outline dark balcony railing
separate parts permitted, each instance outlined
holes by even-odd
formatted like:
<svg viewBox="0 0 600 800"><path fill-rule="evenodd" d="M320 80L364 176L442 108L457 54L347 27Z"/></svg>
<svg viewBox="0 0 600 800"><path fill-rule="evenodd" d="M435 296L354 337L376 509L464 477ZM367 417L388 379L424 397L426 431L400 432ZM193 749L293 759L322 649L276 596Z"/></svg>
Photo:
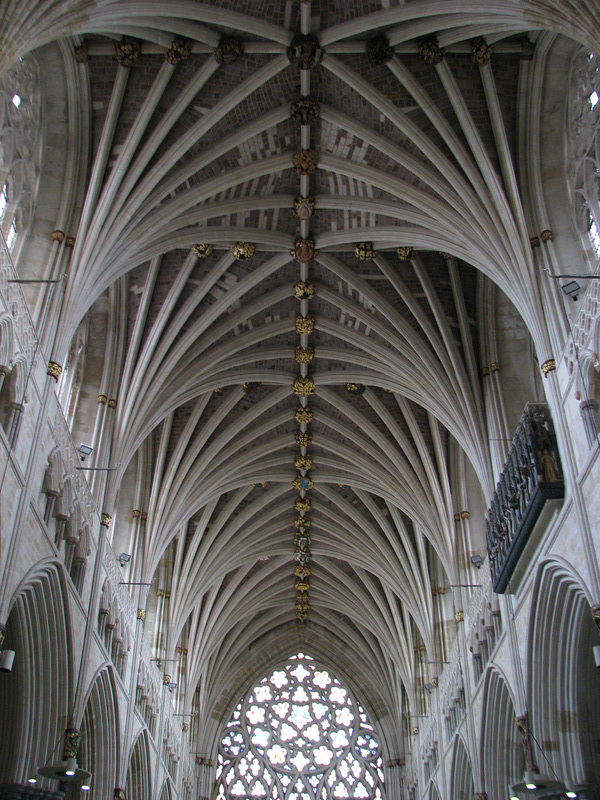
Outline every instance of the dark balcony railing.
<svg viewBox="0 0 600 800"><path fill-rule="evenodd" d="M487 547L495 593L505 593L513 573L545 504L548 499L562 499L564 495L564 483L562 469L551 417L546 403L530 403L526 407L517 428L507 460L488 512L486 528Z"/></svg>

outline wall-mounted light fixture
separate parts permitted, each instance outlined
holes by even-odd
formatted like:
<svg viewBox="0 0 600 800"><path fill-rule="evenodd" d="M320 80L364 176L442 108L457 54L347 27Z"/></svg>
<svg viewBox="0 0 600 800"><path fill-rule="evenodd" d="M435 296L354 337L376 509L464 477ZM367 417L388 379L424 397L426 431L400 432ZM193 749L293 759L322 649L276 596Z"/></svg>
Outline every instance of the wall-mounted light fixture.
<svg viewBox="0 0 600 800"><path fill-rule="evenodd" d="M77 451L79 454L81 462L84 462L87 457L93 452L93 448L90 446L82 443L78 446Z"/></svg>

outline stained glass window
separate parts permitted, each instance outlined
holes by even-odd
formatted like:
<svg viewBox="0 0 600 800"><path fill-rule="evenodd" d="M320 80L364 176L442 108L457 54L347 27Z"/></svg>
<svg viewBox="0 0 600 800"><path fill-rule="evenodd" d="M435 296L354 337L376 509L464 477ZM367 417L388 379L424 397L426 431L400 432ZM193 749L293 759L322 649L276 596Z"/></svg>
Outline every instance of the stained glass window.
<svg viewBox="0 0 600 800"><path fill-rule="evenodd" d="M363 800L384 800L382 758L378 741L366 713L348 689L327 671L319 668L310 656L299 653L256 684L239 703L232 715L220 744L217 760L217 800L249 800L253 798L268 800L329 800L333 798L359 798Z"/></svg>

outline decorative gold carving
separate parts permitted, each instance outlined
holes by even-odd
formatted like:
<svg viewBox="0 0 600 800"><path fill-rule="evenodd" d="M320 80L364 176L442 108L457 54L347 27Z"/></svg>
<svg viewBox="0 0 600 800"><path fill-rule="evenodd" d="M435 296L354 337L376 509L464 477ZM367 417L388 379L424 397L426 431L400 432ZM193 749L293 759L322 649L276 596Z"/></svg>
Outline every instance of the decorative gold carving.
<svg viewBox="0 0 600 800"><path fill-rule="evenodd" d="M146 615L145 609L139 608L137 610L137 619L140 621L145 621Z"/></svg>
<svg viewBox="0 0 600 800"><path fill-rule="evenodd" d="M490 375L490 369L488 366L484 366L482 369L482 373L483 377L486 377Z"/></svg>
<svg viewBox="0 0 600 800"><path fill-rule="evenodd" d="M455 620L457 623L465 621L464 620L464 610L463 612L462 610L455 613Z"/></svg>
<svg viewBox="0 0 600 800"><path fill-rule="evenodd" d="M375 253L372 242L368 241L358 242L356 245L354 250L356 258L364 262L370 260L374 257Z"/></svg>
<svg viewBox="0 0 600 800"><path fill-rule="evenodd" d="M191 53L190 43L185 39L181 37L175 37L170 48L164 48L164 57L166 62L174 66L188 59Z"/></svg>
<svg viewBox="0 0 600 800"><path fill-rule="evenodd" d="M290 109L290 114L292 119L296 124L305 125L309 125L319 117L320 111L319 104L311 96L302 96L292 102Z"/></svg>
<svg viewBox="0 0 600 800"><path fill-rule="evenodd" d="M75 60L79 63L85 63L89 60L88 47L88 39L83 39L82 43L78 46L74 47L74 54Z"/></svg>
<svg viewBox="0 0 600 800"><path fill-rule="evenodd" d="M544 242L553 241L554 239L553 233L551 229L546 229L541 232L541 241Z"/></svg>
<svg viewBox="0 0 600 800"><path fill-rule="evenodd" d="M75 242L75 237L71 236L67 236L65 240L65 248L72 249L74 248Z"/></svg>
<svg viewBox="0 0 600 800"><path fill-rule="evenodd" d="M439 251L441 256L446 259L451 259L455 257L450 253L445 251Z"/></svg>
<svg viewBox="0 0 600 800"><path fill-rule="evenodd" d="M234 37L222 36L218 47L214 50L213 54L216 62L221 65L225 64L225 65L233 63L236 60L243 55L244 51L243 43Z"/></svg>
<svg viewBox="0 0 600 800"><path fill-rule="evenodd" d="M296 600L295 609L300 612L305 612L309 610L309 598L308 593L304 592L297 592L296 596Z"/></svg>
<svg viewBox="0 0 600 800"><path fill-rule="evenodd" d="M141 519L142 521L146 521L148 516L147 512L143 511L142 511L141 515Z"/></svg>
<svg viewBox="0 0 600 800"><path fill-rule="evenodd" d="M295 420L300 423L310 423L313 418L313 412L310 406L303 407L302 405L298 405L294 413Z"/></svg>
<svg viewBox="0 0 600 800"><path fill-rule="evenodd" d="M126 800L126 797L125 792L122 788L118 787L117 786L114 790L114 800Z"/></svg>
<svg viewBox="0 0 600 800"><path fill-rule="evenodd" d="M310 587L310 585L308 581L296 581L295 586L296 590L299 591L308 591Z"/></svg>
<svg viewBox="0 0 600 800"><path fill-rule="evenodd" d="M53 377L57 382L60 377L62 372L62 366L57 363L49 360L47 368L47 375Z"/></svg>
<svg viewBox="0 0 600 800"><path fill-rule="evenodd" d="M315 297L316 291L315 285L309 281L298 281L293 288L293 294L296 299L301 300L309 300Z"/></svg>
<svg viewBox="0 0 600 800"><path fill-rule="evenodd" d="M164 673L163 676L163 685L167 686L171 681L172 676L166 673Z"/></svg>
<svg viewBox="0 0 600 800"><path fill-rule="evenodd" d="M470 518L470 512L466 510L463 510L460 515L461 517L461 519L465 520Z"/></svg>
<svg viewBox="0 0 600 800"><path fill-rule="evenodd" d="M537 236L532 236L534 237L530 237L530 243L533 248L540 247L540 238Z"/></svg>
<svg viewBox="0 0 600 800"><path fill-rule="evenodd" d="M307 335L312 333L314 329L315 321L313 315L302 316L304 315L298 315L295 321L296 333L303 335Z"/></svg>
<svg viewBox="0 0 600 800"><path fill-rule="evenodd" d="M491 363L491 371L494 372L499 372L500 370L500 363L496 361Z"/></svg>
<svg viewBox="0 0 600 800"><path fill-rule="evenodd" d="M65 733L63 752L63 759L66 760L72 758L76 759L80 741L80 731L75 728L68 728Z"/></svg>
<svg viewBox="0 0 600 800"><path fill-rule="evenodd" d="M189 723L185 722L183 722L182 725L182 730L184 733L188 731L189 729Z"/></svg>
<svg viewBox="0 0 600 800"><path fill-rule="evenodd" d="M112 409L116 408L117 404L117 399L113 398L109 399L107 404L109 408L113 408Z"/></svg>
<svg viewBox="0 0 600 800"><path fill-rule="evenodd" d="M315 201L313 197L307 197L299 196L295 198L293 212L295 216L302 220L305 220L310 218L314 212L315 205Z"/></svg>
<svg viewBox="0 0 600 800"><path fill-rule="evenodd" d="M419 54L425 63L434 66L438 64L443 60L444 52L439 46L437 39L438 38L432 37L421 42L419 46Z"/></svg>
<svg viewBox="0 0 600 800"><path fill-rule="evenodd" d="M294 519L294 524L297 529L310 528L311 524L311 521L309 517L296 516Z"/></svg>
<svg viewBox="0 0 600 800"><path fill-rule="evenodd" d="M97 397L97 402L100 404L106 404L107 402L107 395L103 394L99 394Z"/></svg>
<svg viewBox="0 0 600 800"><path fill-rule="evenodd" d="M268 485L269 484L265 481L263 481L256 483L252 483L253 488L259 487L262 489L266 489Z"/></svg>
<svg viewBox="0 0 600 800"><path fill-rule="evenodd" d="M437 591L438 595L442 595L446 593L446 588L443 586L441 586L437 588Z"/></svg>
<svg viewBox="0 0 600 800"><path fill-rule="evenodd" d="M346 383L346 388L349 393L356 395L362 395L365 390L365 385L358 383L354 383L348 382L350 383Z"/></svg>
<svg viewBox="0 0 600 800"><path fill-rule="evenodd" d="M310 376L304 377L300 376L292 383L292 391L296 396L305 397L312 395L315 391L315 382Z"/></svg>
<svg viewBox="0 0 600 800"><path fill-rule="evenodd" d="M51 235L51 240L54 242L58 242L59 244L63 242L65 238L65 233L61 230L57 229L56 228Z"/></svg>
<svg viewBox="0 0 600 800"><path fill-rule="evenodd" d="M251 258L255 251L255 247L252 243L240 241L231 247L231 253L234 258L239 261L243 261Z"/></svg>
<svg viewBox="0 0 600 800"><path fill-rule="evenodd" d="M394 54L394 49L389 45L389 40L385 34L378 34L367 40L366 47L366 55L371 64L376 65L381 65L390 61Z"/></svg>
<svg viewBox="0 0 600 800"><path fill-rule="evenodd" d="M481 792L473 795L473 800L487 800L487 796L488 797L486 792Z"/></svg>
<svg viewBox="0 0 600 800"><path fill-rule="evenodd" d="M306 263L318 256L319 251L315 249L315 244L313 239L304 239L300 238L295 241L294 248L290 250L290 254L300 263Z"/></svg>
<svg viewBox="0 0 600 800"><path fill-rule="evenodd" d="M289 60L291 65L301 70L308 70L319 63L323 53L318 38L313 34L308 34L296 33L286 50L286 54Z"/></svg>
<svg viewBox="0 0 600 800"><path fill-rule="evenodd" d="M253 393L263 384L258 381L249 381L242 384L243 388L246 394Z"/></svg>
<svg viewBox="0 0 600 800"><path fill-rule="evenodd" d="M194 245L191 249L193 254L202 259L210 256L213 249L211 244L199 242Z"/></svg>
<svg viewBox="0 0 600 800"><path fill-rule="evenodd" d="M415 258L416 252L414 248L406 246L398 247L396 252L399 260L403 262L409 261Z"/></svg>
<svg viewBox="0 0 600 800"><path fill-rule="evenodd" d="M101 512L100 522L101 526L108 528L109 528L112 520L112 516L108 514L103 512L102 514Z"/></svg>
<svg viewBox="0 0 600 800"><path fill-rule="evenodd" d="M296 479L292 483L293 487L299 491L306 491L312 489L315 483L307 476L298 475Z"/></svg>
<svg viewBox="0 0 600 800"><path fill-rule="evenodd" d="M301 175L311 175L316 171L318 164L318 154L315 150L309 149L300 149L293 155L293 164L296 172Z"/></svg>
<svg viewBox="0 0 600 800"><path fill-rule="evenodd" d="M473 62L480 66L486 66L490 63L493 50L493 45L488 45L483 38L479 38L472 44L472 58Z"/></svg>
<svg viewBox="0 0 600 800"><path fill-rule="evenodd" d="M302 432L300 431L295 433L295 439L296 443L300 446L307 446L311 444L313 439L313 434L309 432Z"/></svg>
<svg viewBox="0 0 600 800"><path fill-rule="evenodd" d="M141 51L141 44L138 40L128 36L123 36L119 42L115 42L114 44L117 60L120 66L129 68L135 64Z"/></svg>
<svg viewBox="0 0 600 800"><path fill-rule="evenodd" d="M212 391L216 394L222 394L223 392L223 388L221 387L217 387Z"/></svg>
<svg viewBox="0 0 600 800"><path fill-rule="evenodd" d="M455 513L454 516L454 521L456 522L460 521L460 513Z"/></svg>
<svg viewBox="0 0 600 800"><path fill-rule="evenodd" d="M140 517L141 513L142 512L138 509L133 509L132 512L132 518L134 518L135 519Z"/></svg>
<svg viewBox="0 0 600 800"><path fill-rule="evenodd" d="M543 374L546 378L550 372L556 370L556 363L554 358L551 358L542 363L541 368Z"/></svg>
<svg viewBox="0 0 600 800"><path fill-rule="evenodd" d="M313 459L311 454L307 453L306 455L298 454L295 457L294 462L294 466L299 470L310 470L313 465Z"/></svg>
<svg viewBox="0 0 600 800"><path fill-rule="evenodd" d="M418 735L419 733L419 727L417 726L413 726L412 731L413 735Z"/></svg>
<svg viewBox="0 0 600 800"><path fill-rule="evenodd" d="M310 511L311 505L311 501L307 496L306 498L298 497L294 503L294 508L299 512L306 512Z"/></svg>
<svg viewBox="0 0 600 800"><path fill-rule="evenodd" d="M314 356L314 348L310 347L304 348L298 345L295 349L295 360L299 363L308 364L313 360Z"/></svg>

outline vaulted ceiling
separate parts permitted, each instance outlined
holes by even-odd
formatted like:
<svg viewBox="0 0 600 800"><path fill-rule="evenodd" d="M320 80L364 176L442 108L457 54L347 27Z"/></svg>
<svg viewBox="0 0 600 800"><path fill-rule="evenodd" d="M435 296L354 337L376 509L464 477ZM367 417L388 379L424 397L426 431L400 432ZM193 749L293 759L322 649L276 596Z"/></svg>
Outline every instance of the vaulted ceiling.
<svg viewBox="0 0 600 800"><path fill-rule="evenodd" d="M585 42L599 25L597 3L541 2L468 3L449 0L337 0L214 2L20 2L6 3L3 28L7 60L54 40L62 41L71 107L70 146L78 148L76 190L80 207L71 224L76 239L52 358L63 365L85 312L107 323L87 345L103 351L96 387L87 364L88 389L119 400L104 424L100 463L121 465L104 488L103 509L118 512L114 527L136 525L135 575L169 591L168 644L188 643L190 685L200 683L203 711L223 713L247 675L295 640L326 654L363 687L380 718L400 713L402 683L412 692L415 642L435 653L435 583L458 575L455 512L462 510L463 454L477 477L484 504L495 480L487 440L481 368L489 359L485 335L487 278L507 293L536 337L539 309L527 294L536 279L519 188L517 138L519 83L528 74L539 30L562 30ZM143 526L133 510L148 514Z"/></svg>

